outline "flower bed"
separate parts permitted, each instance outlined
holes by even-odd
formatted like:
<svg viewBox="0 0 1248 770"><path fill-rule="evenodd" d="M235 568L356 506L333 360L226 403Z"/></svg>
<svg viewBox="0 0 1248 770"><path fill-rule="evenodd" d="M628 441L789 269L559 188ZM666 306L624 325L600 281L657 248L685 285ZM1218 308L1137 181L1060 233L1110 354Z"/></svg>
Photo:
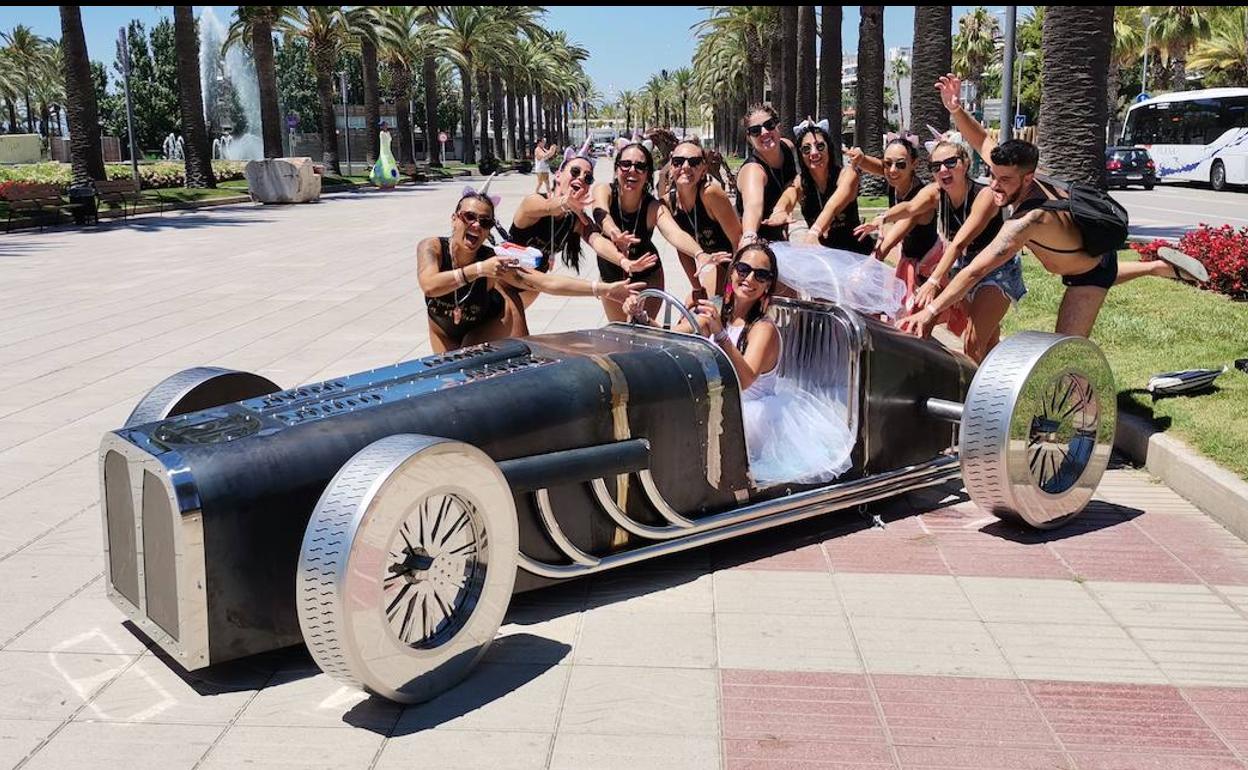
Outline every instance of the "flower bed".
<svg viewBox="0 0 1248 770"><path fill-rule="evenodd" d="M1177 244L1161 239L1145 244L1132 244L1132 248L1140 254L1142 262L1157 259L1157 250L1163 246L1175 248L1199 260L1209 272L1209 280L1203 287L1239 300L1248 300L1248 226L1237 230L1229 224L1215 227L1201 224L1200 228L1186 232Z"/></svg>
<svg viewBox="0 0 1248 770"><path fill-rule="evenodd" d="M16 189L20 186L36 184L56 184L63 194L73 179L70 164L47 162L6 167L0 166L0 198L4 197L4 191ZM142 187L148 189L185 187L185 168L182 162L160 161L162 162L139 164L139 171ZM213 161L213 169L218 182L243 179L245 163L237 161ZM131 177L132 171L129 163L105 164L106 177L111 180L125 180Z"/></svg>

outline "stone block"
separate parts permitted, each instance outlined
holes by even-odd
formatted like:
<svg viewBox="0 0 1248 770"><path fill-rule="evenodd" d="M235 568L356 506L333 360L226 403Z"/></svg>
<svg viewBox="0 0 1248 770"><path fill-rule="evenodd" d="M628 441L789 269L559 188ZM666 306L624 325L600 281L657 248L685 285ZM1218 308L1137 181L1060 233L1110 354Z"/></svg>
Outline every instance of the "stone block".
<svg viewBox="0 0 1248 770"><path fill-rule="evenodd" d="M293 158L280 158L250 161L245 168L245 174L252 199L262 203L302 203L319 199L321 188L321 176L315 174L311 158L297 157Z"/></svg>

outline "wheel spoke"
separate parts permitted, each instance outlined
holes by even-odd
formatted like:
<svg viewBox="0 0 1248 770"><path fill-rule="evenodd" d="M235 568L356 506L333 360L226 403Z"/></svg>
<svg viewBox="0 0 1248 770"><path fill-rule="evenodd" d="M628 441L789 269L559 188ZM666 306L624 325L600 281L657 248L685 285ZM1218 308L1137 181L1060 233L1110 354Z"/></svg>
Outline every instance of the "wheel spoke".
<svg viewBox="0 0 1248 770"><path fill-rule="evenodd" d="M461 529L469 520L468 513L467 511L462 511L460 516L452 527L438 543L439 548L443 546L451 536Z"/></svg>
<svg viewBox="0 0 1248 770"><path fill-rule="evenodd" d="M443 520L452 502L451 496L443 496L436 518L428 536L428 540L421 541L431 543L436 540Z"/></svg>
<svg viewBox="0 0 1248 770"><path fill-rule="evenodd" d="M394 610L412 586L412 583L405 583L399 591L393 600L388 606L386 610L386 615L392 617Z"/></svg>

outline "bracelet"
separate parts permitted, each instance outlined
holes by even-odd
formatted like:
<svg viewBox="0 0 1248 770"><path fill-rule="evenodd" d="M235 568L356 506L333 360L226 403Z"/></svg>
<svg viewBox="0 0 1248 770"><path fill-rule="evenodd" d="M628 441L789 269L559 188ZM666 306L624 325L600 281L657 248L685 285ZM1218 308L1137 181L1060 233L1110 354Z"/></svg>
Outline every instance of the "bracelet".
<svg viewBox="0 0 1248 770"><path fill-rule="evenodd" d="M726 341L730 340L729 334L725 329L721 328L720 330L713 335L713 340L718 343L722 343Z"/></svg>
<svg viewBox="0 0 1248 770"><path fill-rule="evenodd" d="M744 231L741 237L741 241L750 241L757 240L758 236L757 231Z"/></svg>
<svg viewBox="0 0 1248 770"><path fill-rule="evenodd" d="M599 282L596 279L591 281L590 287L591 289L591 297L598 298L597 290Z"/></svg>
<svg viewBox="0 0 1248 770"><path fill-rule="evenodd" d="M464 269L465 268L457 268L455 272L457 280L457 285L461 287L468 283Z"/></svg>

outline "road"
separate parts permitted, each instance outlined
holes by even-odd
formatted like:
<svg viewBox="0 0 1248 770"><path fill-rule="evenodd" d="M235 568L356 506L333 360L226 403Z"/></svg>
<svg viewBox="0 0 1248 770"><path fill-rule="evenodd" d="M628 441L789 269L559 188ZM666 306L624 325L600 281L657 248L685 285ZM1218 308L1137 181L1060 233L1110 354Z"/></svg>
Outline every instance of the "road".
<svg viewBox="0 0 1248 770"><path fill-rule="evenodd" d="M1132 237L1146 239L1158 238L1177 239L1186 230L1204 223L1215 225L1230 224L1238 228L1248 226L1248 192L1242 191L1215 192L1210 189L1184 185L1172 184L1159 186L1150 191L1134 188L1112 191L1113 197L1127 207L1130 217L1130 229Z"/></svg>

